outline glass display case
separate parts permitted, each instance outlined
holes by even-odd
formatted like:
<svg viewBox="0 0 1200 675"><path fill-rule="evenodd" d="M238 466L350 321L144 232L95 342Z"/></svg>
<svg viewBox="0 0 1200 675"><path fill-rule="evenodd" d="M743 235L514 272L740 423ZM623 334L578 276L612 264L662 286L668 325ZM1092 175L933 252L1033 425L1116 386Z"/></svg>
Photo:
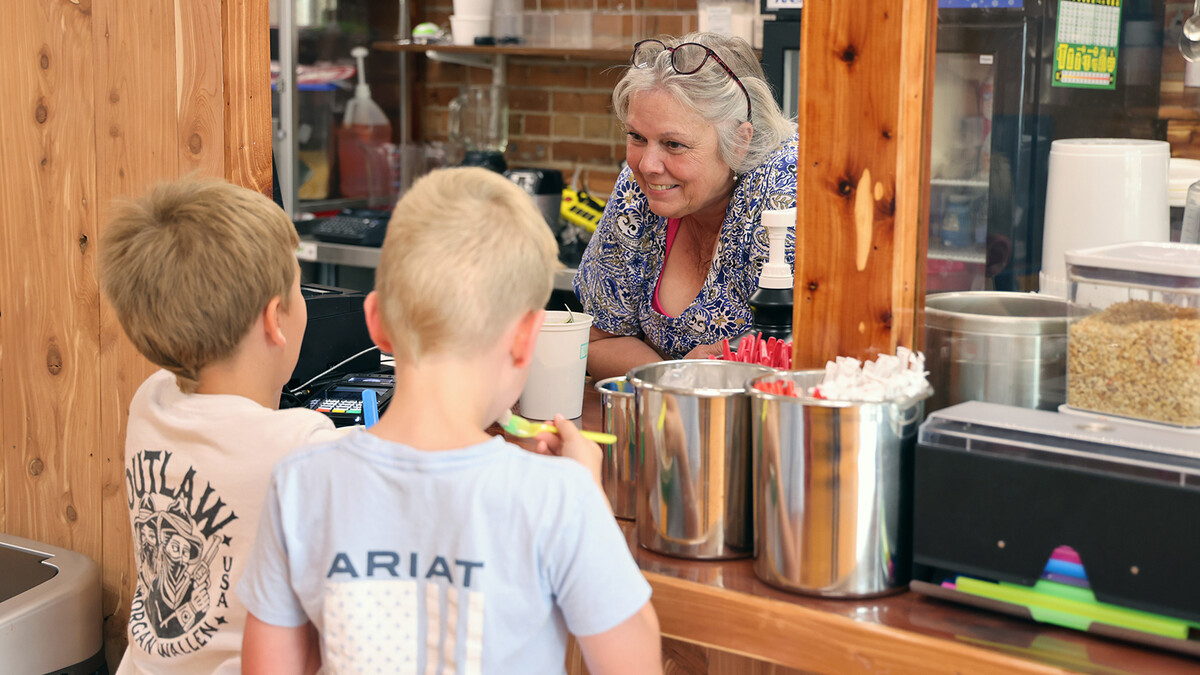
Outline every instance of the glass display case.
<svg viewBox="0 0 1200 675"><path fill-rule="evenodd" d="M1012 260L1013 231L1028 218L1028 194L1017 194L1014 187L1028 182L1031 143L1028 137L1028 115L1033 95L1024 56L1034 35L1027 15L1019 12L980 19L969 14L940 24L935 69L930 176L930 209L927 290L931 292L995 288L994 276Z"/></svg>
<svg viewBox="0 0 1200 675"><path fill-rule="evenodd" d="M271 0L272 112L275 157L280 193L285 210L295 218L305 213L321 213L368 205L368 199L362 187L370 153L339 152L339 145L346 146L348 137L341 128L348 104L355 97L358 69L351 50L394 35L396 3L387 3L392 15L379 21L381 3L368 0ZM378 99L381 92L391 100L396 88L394 54L368 60L365 70L370 91ZM381 141L392 141L389 128ZM397 111L391 106L386 115L393 118ZM383 32L371 26L389 26ZM373 132L372 139L383 134Z"/></svg>
<svg viewBox="0 0 1200 675"><path fill-rule="evenodd" d="M1158 119L1159 87L1163 49L1161 32L1152 28L1163 24L1163 3L1135 0L1105 5L1057 0L939 0L930 173L930 198L927 291L998 290L1037 290L1041 261L1050 143L1060 138L1115 138L1166 139L1165 122ZM1081 11L1108 12L1108 34L1090 37L1096 47L1106 40L1112 59L1107 86L1082 85L1062 80L1079 72L1056 67L1056 57L1069 46L1058 39L1060 26L1078 32ZM764 26L763 65L785 114L796 115L800 22L783 10ZM767 14L781 0L762 0Z"/></svg>

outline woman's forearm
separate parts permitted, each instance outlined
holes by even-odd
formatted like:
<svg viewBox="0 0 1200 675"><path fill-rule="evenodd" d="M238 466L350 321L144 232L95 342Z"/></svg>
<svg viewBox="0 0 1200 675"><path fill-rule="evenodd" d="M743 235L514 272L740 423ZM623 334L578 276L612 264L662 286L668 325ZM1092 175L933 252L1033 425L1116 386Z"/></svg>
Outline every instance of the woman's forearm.
<svg viewBox="0 0 1200 675"><path fill-rule="evenodd" d="M589 345L587 371L597 380L624 375L633 367L663 360L663 356L639 338L628 336L614 336L601 339L593 339Z"/></svg>

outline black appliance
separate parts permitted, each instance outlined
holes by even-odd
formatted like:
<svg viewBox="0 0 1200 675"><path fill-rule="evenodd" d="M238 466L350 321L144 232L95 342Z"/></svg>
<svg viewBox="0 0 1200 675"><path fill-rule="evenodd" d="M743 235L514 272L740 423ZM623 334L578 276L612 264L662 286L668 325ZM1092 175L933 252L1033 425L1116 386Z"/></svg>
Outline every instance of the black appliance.
<svg viewBox="0 0 1200 675"><path fill-rule="evenodd" d="M561 171L554 169L525 168L506 170L503 174L520 187L533 198L549 227L557 235L562 229L560 213L563 196L564 182Z"/></svg>
<svg viewBox="0 0 1200 675"><path fill-rule="evenodd" d="M503 153L495 151L477 150L467 150L464 155L462 166L477 166L485 168L495 172L503 174L507 168L507 164L504 158Z"/></svg>
<svg viewBox="0 0 1200 675"><path fill-rule="evenodd" d="M374 372L380 368L380 353L374 346L367 330L363 305L365 294L353 290L313 284L302 284L301 289L306 302L308 321L297 364L284 390L293 393L300 400L282 402L281 407L295 407L312 393L311 385L328 381L350 372L367 373ZM308 392L295 392L308 386Z"/></svg>
<svg viewBox="0 0 1200 675"><path fill-rule="evenodd" d="M1163 4L1149 0L1125 0L1120 7L1119 45L1114 89L1104 90L1054 86L1054 59L1060 6L1076 11L1081 3L1055 0L998 0L986 4L977 0L939 0L934 96L927 291L931 292L961 290L1036 290L1040 266L1050 143L1061 138L1108 137L1165 139L1165 123L1157 119L1162 42ZM796 115L800 25L781 15L777 21L764 23L764 69L786 114Z"/></svg>
<svg viewBox="0 0 1200 675"><path fill-rule="evenodd" d="M347 209L336 215L317 220L312 226L312 234L316 239L327 242L361 246L380 247L383 243L391 213L385 210L363 209Z"/></svg>
<svg viewBox="0 0 1200 675"><path fill-rule="evenodd" d="M1170 426L1094 418L973 401L934 411L921 426L913 463L913 590L944 599L1200 656L1200 640L1194 627L1155 633L1112 614L1097 614L1089 596L1106 605L1149 612L1165 618L1200 623L1200 548L1193 544L1195 522L1200 515L1200 460L1195 453L1195 433ZM1069 546L1078 556L1082 580L1070 594L1046 592L1069 601L1047 605L1046 594L1003 596L964 589L960 575L1025 590L1059 578L1047 573L1047 562L1059 546ZM1062 612L1043 611L1050 605Z"/></svg>
<svg viewBox="0 0 1200 675"><path fill-rule="evenodd" d="M760 13L775 18L770 21L764 21L763 28L762 67L776 99L788 117L796 117L798 108L799 56L802 10L799 2L789 3L782 0L760 0Z"/></svg>

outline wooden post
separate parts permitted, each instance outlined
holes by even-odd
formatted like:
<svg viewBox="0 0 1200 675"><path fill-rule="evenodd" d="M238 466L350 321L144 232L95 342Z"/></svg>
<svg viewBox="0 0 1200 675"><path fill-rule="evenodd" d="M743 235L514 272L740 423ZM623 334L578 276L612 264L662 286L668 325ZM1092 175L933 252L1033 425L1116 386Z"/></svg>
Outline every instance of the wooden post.
<svg viewBox="0 0 1200 675"><path fill-rule="evenodd" d="M114 670L123 650L134 577L128 508L125 495L124 434L130 398L153 367L130 345L100 294L95 259L113 199L141 195L153 183L193 173L219 177L270 194L269 0L194 0L163 2L29 0L8 6L0 25L0 60L6 67L6 101L0 113L0 307L0 531L82 552L102 566L107 662Z"/></svg>
<svg viewBox="0 0 1200 675"><path fill-rule="evenodd" d="M820 367L838 355L867 359L903 346L919 348L922 344L925 264L928 232L929 148L936 27L935 0L872 0L863 3L840 0L806 0L803 11L799 97L800 131L797 171L797 209L794 328L795 368Z"/></svg>

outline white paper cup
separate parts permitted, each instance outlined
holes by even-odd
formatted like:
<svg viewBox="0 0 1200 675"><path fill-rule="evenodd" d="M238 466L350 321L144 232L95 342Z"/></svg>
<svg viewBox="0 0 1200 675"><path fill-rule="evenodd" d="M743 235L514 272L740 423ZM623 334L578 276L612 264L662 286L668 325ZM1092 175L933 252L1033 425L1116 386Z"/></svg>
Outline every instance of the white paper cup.
<svg viewBox="0 0 1200 675"><path fill-rule="evenodd" d="M492 15L488 14L482 16L456 15L450 17L452 37L455 45L474 45L476 37L490 36L491 32Z"/></svg>
<svg viewBox="0 0 1200 675"><path fill-rule="evenodd" d="M494 9L494 0L452 0L453 15L475 17L492 16Z"/></svg>
<svg viewBox="0 0 1200 675"><path fill-rule="evenodd" d="M537 339L527 380L520 399L520 414L525 417L540 420L550 420L558 413L569 419L581 417L585 381L591 316L580 312L573 312L574 322L566 323L571 315L567 312L551 310L546 313L545 322Z"/></svg>

